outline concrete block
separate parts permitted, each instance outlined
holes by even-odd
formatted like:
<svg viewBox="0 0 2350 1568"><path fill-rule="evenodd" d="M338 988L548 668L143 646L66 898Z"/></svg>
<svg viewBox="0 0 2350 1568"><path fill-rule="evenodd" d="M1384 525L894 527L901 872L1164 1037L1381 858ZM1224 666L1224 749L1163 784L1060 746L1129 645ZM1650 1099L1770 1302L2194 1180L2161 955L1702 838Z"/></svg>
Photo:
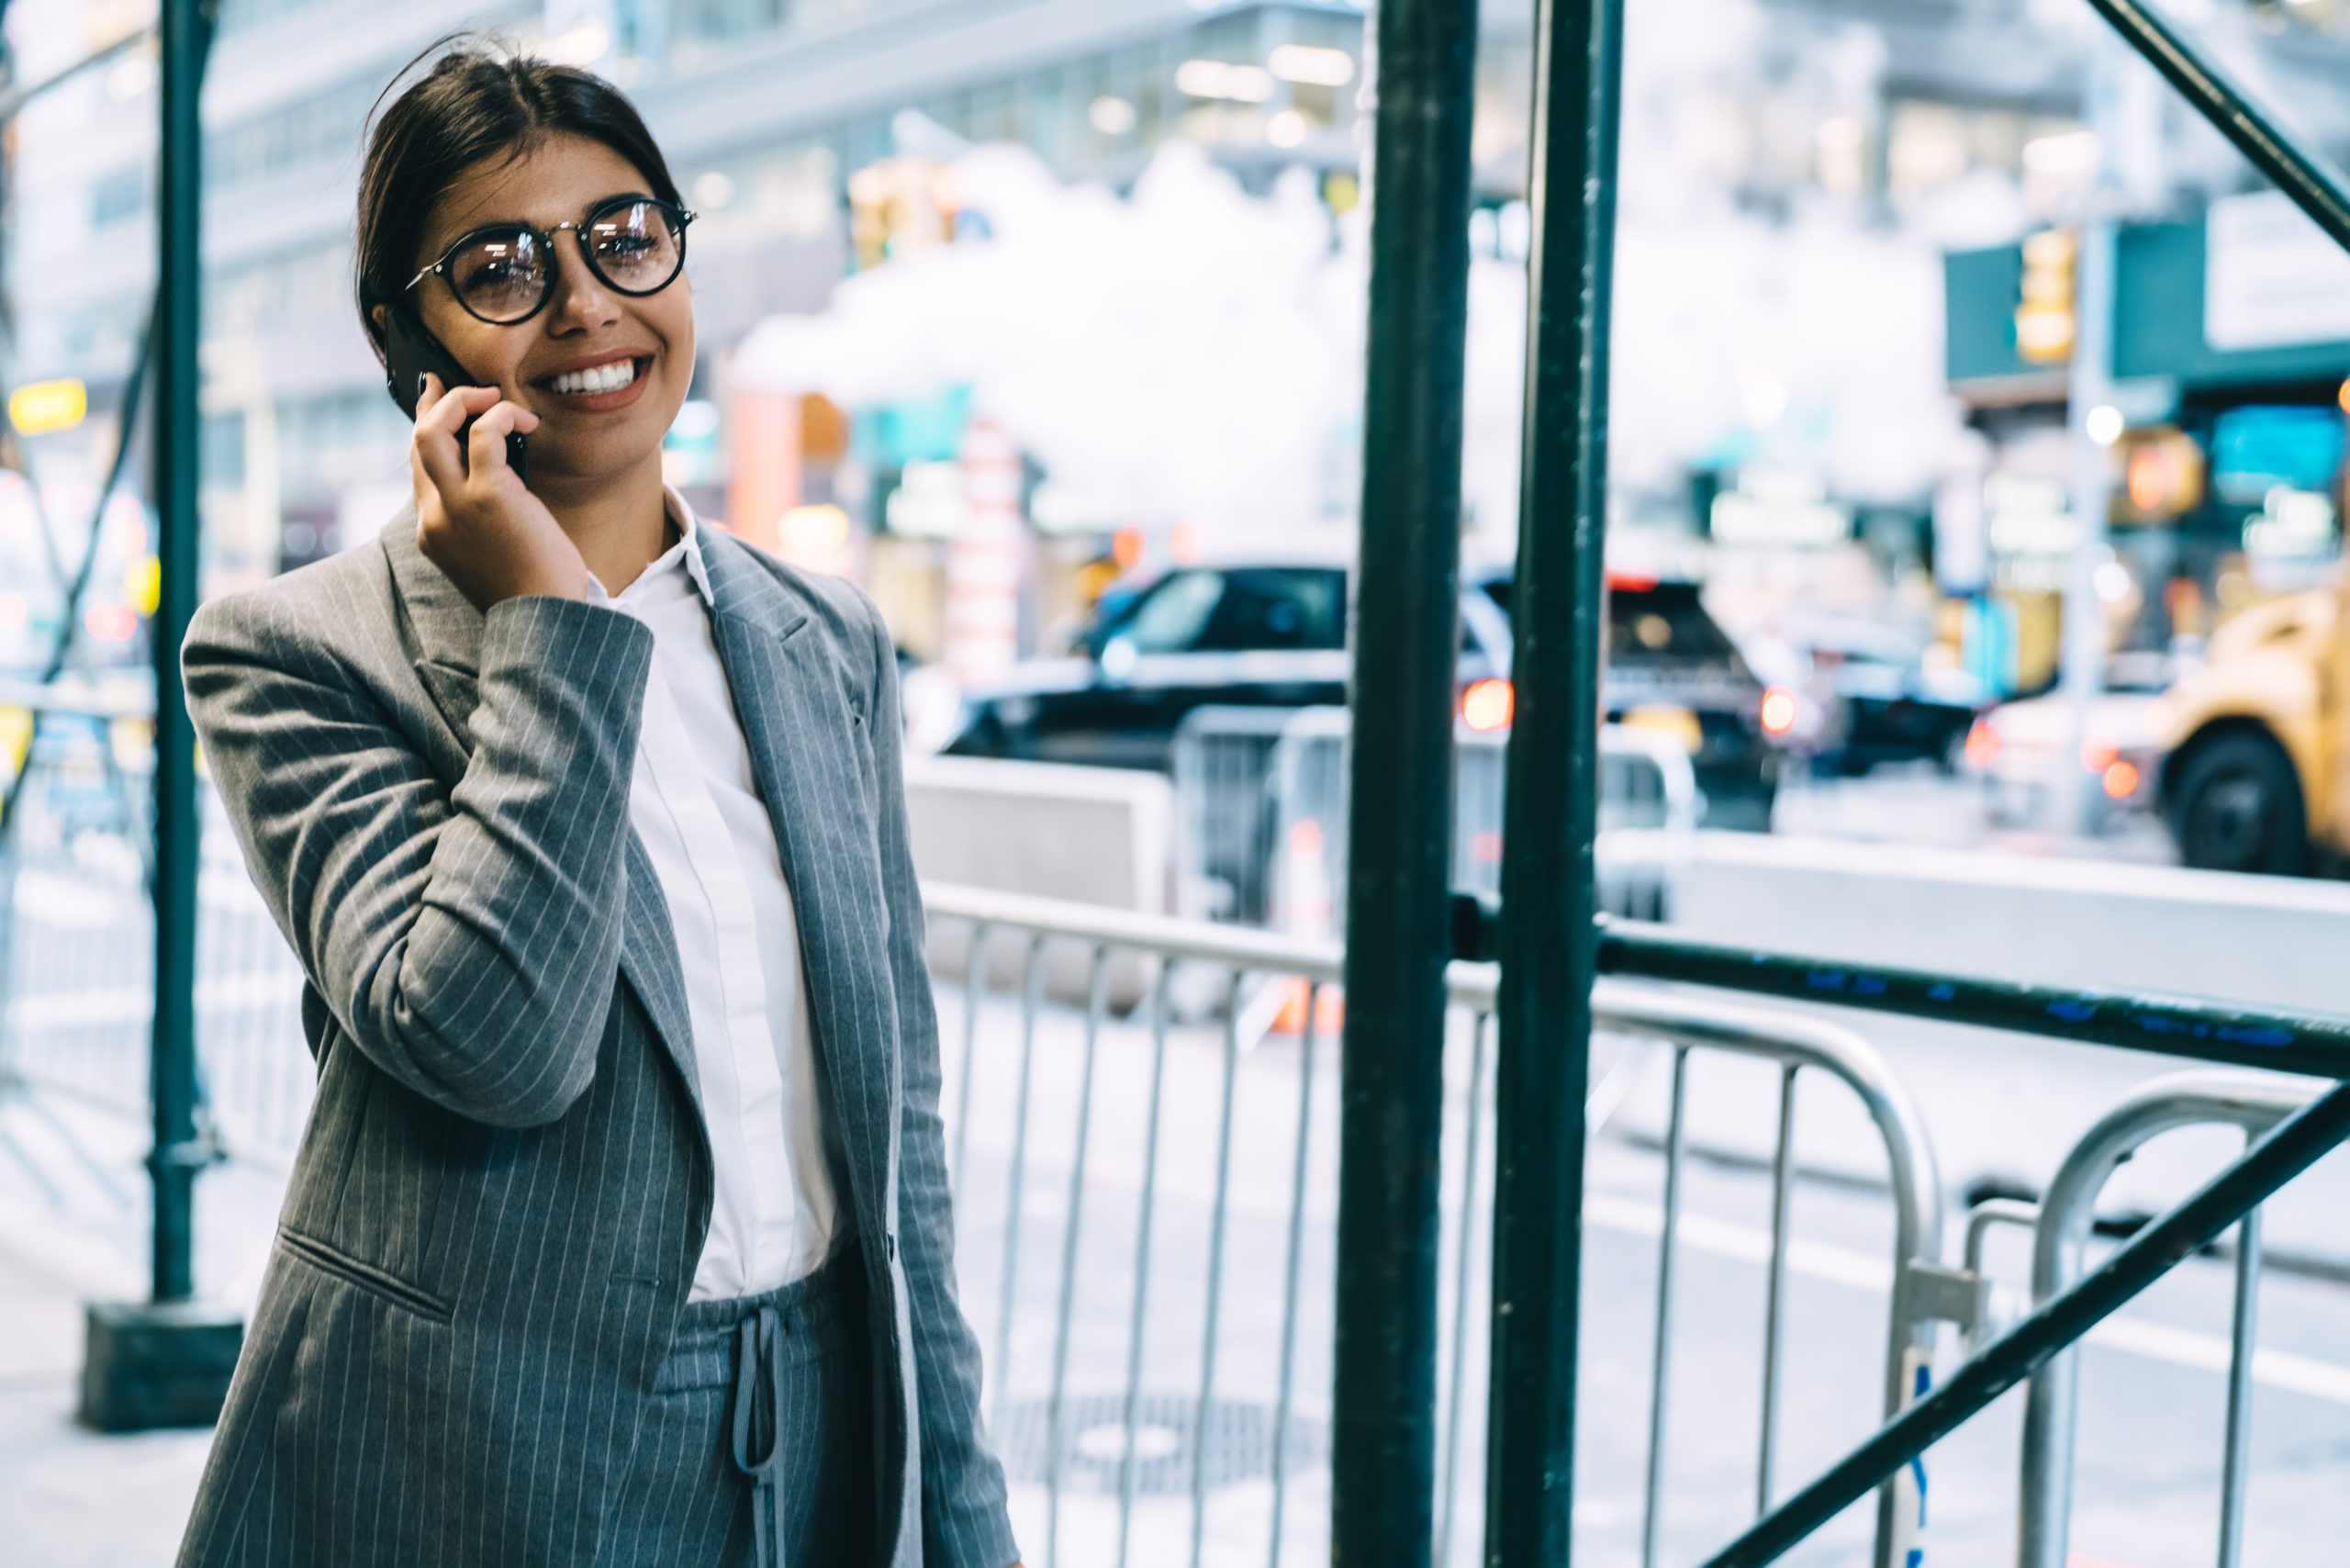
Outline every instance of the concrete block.
<svg viewBox="0 0 2350 1568"><path fill-rule="evenodd" d="M214 1301L174 1303L102 1303L88 1306L79 1416L84 1424L105 1433L209 1426L218 1420L243 1340L244 1320L234 1309Z"/></svg>
<svg viewBox="0 0 2350 1568"><path fill-rule="evenodd" d="M1154 773L989 759L909 757L905 771L911 836L917 870L923 880L1069 901L1128 912L1164 914L1170 909L1174 795L1169 779ZM1078 943L1055 943L1044 955L1046 991L1056 1001L1083 1002L1089 991L1091 955ZM946 983L960 985L968 970L969 931L959 923L939 923L929 934L933 972ZM1111 962L1110 1003L1122 1011L1140 1001L1149 981L1145 966L1131 958ZM1017 986L1025 949L1000 936L990 948L990 969L999 990Z"/></svg>

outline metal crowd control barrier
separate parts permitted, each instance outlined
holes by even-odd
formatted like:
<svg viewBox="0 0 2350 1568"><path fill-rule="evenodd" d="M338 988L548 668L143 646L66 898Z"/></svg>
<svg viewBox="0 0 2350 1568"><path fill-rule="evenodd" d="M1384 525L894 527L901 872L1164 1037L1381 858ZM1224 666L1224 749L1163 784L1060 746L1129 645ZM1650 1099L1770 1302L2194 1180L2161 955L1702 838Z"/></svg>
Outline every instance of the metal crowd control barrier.
<svg viewBox="0 0 2350 1568"><path fill-rule="evenodd" d="M1346 709L1207 706L1187 714L1175 734L1172 770L1181 827L1178 852L1179 908L1193 916L1314 935L1344 935L1350 716ZM1692 849L1703 805L1687 752L1655 732L1611 724L1602 731L1598 857L1602 909L1639 919L1665 920ZM1454 887L1464 892L1498 895L1502 865L1505 735L1463 726L1457 728L1452 864Z"/></svg>
<svg viewBox="0 0 2350 1568"><path fill-rule="evenodd" d="M22 776L8 782L9 813L0 834L0 1105L23 1105L110 1191L119 1188L30 1089L45 1089L135 1116L147 1114L154 946L151 878L151 707L134 702L34 703L36 693L0 689L0 706L38 715ZM218 801L207 786L197 802L204 821L196 996L200 1112L211 1138L224 1149L275 1165L289 1161L307 1115L312 1076L299 1021L300 969L252 886ZM39 1162L0 1117L0 1143L53 1200L58 1191Z"/></svg>
<svg viewBox="0 0 2350 1568"><path fill-rule="evenodd" d="M2350 1082L2322 1093L2259 1136L2242 1158L2134 1235L2094 1271L2044 1299L2023 1320L1975 1352L1935 1388L1711 1559L1707 1568L1746 1568L1775 1561L1835 1515L1919 1460L1927 1449L2079 1339L2182 1260L2239 1224L2277 1191L2350 1137ZM1611 925L1601 934L1598 960L1604 971L1932 1018L1953 1024L2021 1029L2076 1043L2116 1045L2191 1059L2350 1080L2350 1020L2255 1012L2188 999L1980 981L1945 975L1849 966L1724 947Z"/></svg>
<svg viewBox="0 0 2350 1568"><path fill-rule="evenodd" d="M2227 1074L2180 1073L2146 1084L2099 1121L2068 1155L2052 1183L2037 1217L2031 1296L2036 1306L2069 1289L2079 1279L2097 1201L2109 1178L2143 1146L2166 1131L2217 1124L2243 1128L2249 1143L2311 1103L2316 1092L2301 1085ZM2078 1352L2066 1350L2031 1377L2025 1414L2018 1568L2065 1568L2068 1550L2078 1375ZM2262 1210L2255 1204L2238 1221L2217 1562L2220 1568L2239 1568L2242 1561L2257 1298L2261 1274Z"/></svg>
<svg viewBox="0 0 2350 1568"><path fill-rule="evenodd" d="M932 924L970 929L960 1011L947 1091L966 1300L989 1347L990 1412L1016 1478L1045 1489L1046 1522L1031 1563L1130 1562L1140 1494L1188 1499L1188 1563L1198 1564L1213 1524L1223 1560L1240 1550L1209 1496L1223 1482L1261 1477L1271 1492L1261 1545L1270 1564L1326 1551L1290 1505L1302 1463L1318 1453L1328 1391L1329 1294L1306 1260L1327 1256L1337 1147L1318 1116L1325 994L1338 981L1342 952L1335 943L934 884L924 890ZM1779 1066L1771 1247L1765 1265L1756 1512L1774 1493L1797 1079L1808 1071L1836 1080L1855 1094L1885 1144L1894 1215L1882 1415L1892 1417L1915 1394L1944 1299L1935 1289L1942 1207L1936 1167L1919 1115L1872 1048L1850 1029L1785 1013L1678 997L1617 981L1597 998L1600 1029L1615 1040L1669 1051L1672 1075L1643 1488L1643 1564L1659 1562L1690 1058L1720 1052ZM1461 1152L1443 1182L1448 1261L1437 1547L1438 1562L1470 1562L1482 1521L1477 1405L1466 1396L1488 1336L1473 1261L1490 1219L1491 1024L1498 976L1492 965L1456 963L1449 978L1447 1109ZM1252 978L1294 981L1309 988L1294 1065L1251 1069L1243 1015ZM1170 1059L1169 977L1179 966L1205 967L1220 976L1225 1006ZM1047 951L1058 945L1091 956L1083 1008L1047 1009L1044 998ZM1913 1481L1888 1484L1874 1562L1903 1562L1919 1508ZM1155 968L1136 1022L1118 1023L1107 1003L1112 964L1138 955ZM1203 1297L1194 1305L1151 1288L1173 1235L1202 1260ZM1000 1004L1015 1032L979 1028L991 950L1022 955ZM1064 1533L1065 1506L1077 1498L1115 1498L1113 1509ZM1147 1052L1147 1069L1123 1075L1098 1072L1103 1050ZM1225 1282L1244 1268L1259 1287L1228 1300ZM1180 1389L1146 1370L1184 1367Z"/></svg>

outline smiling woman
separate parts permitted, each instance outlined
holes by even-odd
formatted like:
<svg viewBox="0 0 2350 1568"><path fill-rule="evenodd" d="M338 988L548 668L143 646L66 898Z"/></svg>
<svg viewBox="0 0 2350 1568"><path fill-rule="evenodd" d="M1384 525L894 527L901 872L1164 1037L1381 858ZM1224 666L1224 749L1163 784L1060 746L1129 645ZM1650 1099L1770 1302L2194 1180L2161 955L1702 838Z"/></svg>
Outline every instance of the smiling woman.
<svg viewBox="0 0 2350 1568"><path fill-rule="evenodd" d="M261 1298L181 1555L186 1568L537 1564L1003 1568L1014 1559L1002 1471L979 1429L979 1353L955 1297L935 1025L901 779L899 697L890 633L856 587L796 571L699 520L661 476L661 443L691 380L696 334L684 242L691 218L635 108L587 72L444 39L429 71L381 111L360 184L357 304L388 370L418 357L451 369L391 389L414 406L413 502L375 542L202 607L182 654L190 711L249 867L304 968L306 1030L321 1075ZM527 480L507 454L528 437Z"/></svg>

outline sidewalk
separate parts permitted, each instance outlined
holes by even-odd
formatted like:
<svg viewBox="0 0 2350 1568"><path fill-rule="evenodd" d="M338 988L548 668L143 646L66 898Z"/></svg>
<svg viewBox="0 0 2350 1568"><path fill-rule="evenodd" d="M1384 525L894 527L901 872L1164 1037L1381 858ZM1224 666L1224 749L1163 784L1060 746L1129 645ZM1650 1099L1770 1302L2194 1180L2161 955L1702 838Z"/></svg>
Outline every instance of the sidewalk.
<svg viewBox="0 0 2350 1568"><path fill-rule="evenodd" d="M17 1182L10 1182L0 1224L0 1559L28 1568L123 1568L172 1562L210 1443L210 1430L103 1438L74 1422L85 1301L140 1295L137 1271L87 1246L26 1245L44 1221L29 1217Z"/></svg>
<svg viewBox="0 0 2350 1568"><path fill-rule="evenodd" d="M47 1093L32 1107L21 1099L0 1098L0 1562L17 1568L145 1568L172 1562L211 1442L211 1429L104 1437L75 1422L86 1303L145 1298L147 1292L146 1130L137 1121ZM281 1182L265 1171L232 1166L209 1172L198 1184L197 1285L208 1294L235 1289L271 1234Z"/></svg>

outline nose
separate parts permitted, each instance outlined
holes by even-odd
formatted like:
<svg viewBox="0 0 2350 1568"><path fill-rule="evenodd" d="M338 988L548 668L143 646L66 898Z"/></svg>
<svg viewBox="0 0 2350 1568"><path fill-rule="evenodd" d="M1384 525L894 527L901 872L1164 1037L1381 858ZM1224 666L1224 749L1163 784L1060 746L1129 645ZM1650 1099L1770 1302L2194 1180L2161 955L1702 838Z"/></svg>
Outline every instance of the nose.
<svg viewBox="0 0 2350 1568"><path fill-rule="evenodd" d="M610 325L620 317L617 297L586 263L586 237L576 229L571 231L572 246L557 243L551 248L554 264L553 295L549 304L549 330L559 336Z"/></svg>

